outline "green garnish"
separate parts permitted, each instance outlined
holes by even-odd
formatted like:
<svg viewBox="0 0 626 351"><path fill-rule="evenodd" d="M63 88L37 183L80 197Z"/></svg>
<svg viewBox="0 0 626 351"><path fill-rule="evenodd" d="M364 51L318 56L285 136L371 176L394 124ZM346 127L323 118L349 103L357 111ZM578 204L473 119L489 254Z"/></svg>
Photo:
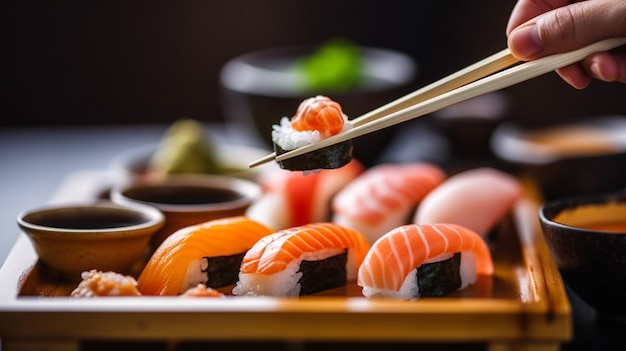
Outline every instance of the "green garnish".
<svg viewBox="0 0 626 351"><path fill-rule="evenodd" d="M362 56L358 46L346 39L331 39L320 46L309 56L303 59L298 66L303 72L306 78L307 88L313 90L334 92L347 90L359 84L362 76Z"/></svg>
<svg viewBox="0 0 626 351"><path fill-rule="evenodd" d="M166 174L189 174L200 173L217 174L221 173L220 165L213 149L213 141L204 133L204 125L199 121L186 117L176 121L168 128L160 145L150 160L151 167L157 169Z"/></svg>

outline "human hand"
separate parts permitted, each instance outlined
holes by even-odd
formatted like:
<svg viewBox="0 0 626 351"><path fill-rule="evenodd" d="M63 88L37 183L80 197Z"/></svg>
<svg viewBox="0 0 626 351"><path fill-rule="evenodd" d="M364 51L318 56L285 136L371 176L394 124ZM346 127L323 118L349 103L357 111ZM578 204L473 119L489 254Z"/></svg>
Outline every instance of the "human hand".
<svg viewBox="0 0 626 351"><path fill-rule="evenodd" d="M571 3L566 0L518 0L511 14L506 30L508 38L508 46L514 56L522 60L530 60L552 54L574 50L607 38L626 36L626 0L590 0ZM601 52L589 56L581 62L558 69L557 73L568 83L578 89L583 89L588 85L593 77L608 82L617 81L626 83L626 47L610 52Z"/></svg>

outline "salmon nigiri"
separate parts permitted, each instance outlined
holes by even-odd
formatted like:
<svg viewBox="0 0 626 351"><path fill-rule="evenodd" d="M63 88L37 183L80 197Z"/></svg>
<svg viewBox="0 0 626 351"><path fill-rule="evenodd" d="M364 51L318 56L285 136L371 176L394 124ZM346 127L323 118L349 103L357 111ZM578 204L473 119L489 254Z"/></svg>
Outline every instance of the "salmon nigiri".
<svg viewBox="0 0 626 351"><path fill-rule="evenodd" d="M473 231L461 226L452 224L409 224L395 228L384 235L372 246L359 269L357 282L362 288L362 294L368 298L382 296L409 299L427 296L443 296L475 283L478 275L491 275L493 271L493 264L490 251L483 238Z"/></svg>
<svg viewBox="0 0 626 351"><path fill-rule="evenodd" d="M368 169L347 185L334 197L332 202L333 222L355 229L367 238L371 244L382 235L397 226L410 223L411 212L423 198L441 183L446 177L445 172L438 166L428 163L389 164L378 164Z"/></svg>
<svg viewBox="0 0 626 351"><path fill-rule="evenodd" d="M233 290L234 295L296 296L313 294L325 290L345 285L347 281L356 279L357 270L370 247L364 237L355 231L329 222L318 222L279 231L263 238L248 250L241 263L239 280Z"/></svg>
<svg viewBox="0 0 626 351"><path fill-rule="evenodd" d="M137 288L143 295L178 295L199 284L203 284L211 288L216 288L226 286L236 282L240 264L245 252L264 236L273 233L272 229L260 223L243 216L237 216L218 219L183 228L177 231L165 239L152 255L137 280Z"/></svg>
<svg viewBox="0 0 626 351"><path fill-rule="evenodd" d="M444 222L461 225L476 232L484 237L488 236L489 232L507 215L522 196L522 186L518 179L512 175L494 168L482 167L463 171L451 176L425 197L413 216L413 223L423 224Z"/></svg>
<svg viewBox="0 0 626 351"><path fill-rule="evenodd" d="M295 114L290 120L287 116L281 118L280 123L272 126L272 141L277 155L330 137L352 128L352 124L342 110L340 104L323 95L318 95L302 101ZM292 170L300 170L331 169L340 167L349 162L352 157L353 143L349 140L296 157L278 162L281 168Z"/></svg>

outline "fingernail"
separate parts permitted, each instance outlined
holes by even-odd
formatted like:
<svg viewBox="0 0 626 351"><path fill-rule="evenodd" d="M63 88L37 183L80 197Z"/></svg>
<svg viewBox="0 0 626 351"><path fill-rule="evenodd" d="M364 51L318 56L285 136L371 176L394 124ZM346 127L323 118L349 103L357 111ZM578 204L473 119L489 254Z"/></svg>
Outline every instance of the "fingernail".
<svg viewBox="0 0 626 351"><path fill-rule="evenodd" d="M589 69L594 76L600 79L605 81L607 80L606 77L603 76L598 63L597 62L593 62L589 67Z"/></svg>
<svg viewBox="0 0 626 351"><path fill-rule="evenodd" d="M522 27L517 29L511 33L509 42L513 51L518 55L526 58L530 58L537 54L542 50L543 46L541 39L540 39L537 25L533 23L533 24Z"/></svg>

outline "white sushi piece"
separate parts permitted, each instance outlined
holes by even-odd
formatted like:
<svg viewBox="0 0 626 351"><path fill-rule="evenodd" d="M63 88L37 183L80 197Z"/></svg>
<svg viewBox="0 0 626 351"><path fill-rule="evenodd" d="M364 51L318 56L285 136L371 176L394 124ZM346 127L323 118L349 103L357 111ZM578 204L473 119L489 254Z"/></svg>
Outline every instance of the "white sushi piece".
<svg viewBox="0 0 626 351"><path fill-rule="evenodd" d="M258 200L251 205L246 211L245 215L249 218L265 225L275 230L278 230L289 227L291 223L291 218L290 213L287 208L287 202L284 197L283 193L277 191L275 192L267 192Z"/></svg>
<svg viewBox="0 0 626 351"><path fill-rule="evenodd" d="M478 233L485 237L505 215L510 212L516 202L522 197L523 191L519 180L510 174L490 167L482 167L463 171L451 176L426 196L414 213L413 222L417 224L448 223L461 225Z"/></svg>

